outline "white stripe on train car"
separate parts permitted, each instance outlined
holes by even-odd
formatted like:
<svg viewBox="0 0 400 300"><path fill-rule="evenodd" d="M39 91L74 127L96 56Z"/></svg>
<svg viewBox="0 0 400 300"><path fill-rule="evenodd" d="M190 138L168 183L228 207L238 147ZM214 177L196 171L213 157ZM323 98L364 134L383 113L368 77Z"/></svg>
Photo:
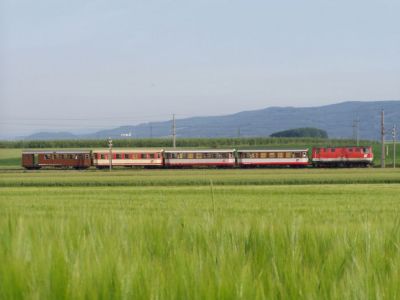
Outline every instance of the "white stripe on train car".
<svg viewBox="0 0 400 300"><path fill-rule="evenodd" d="M313 158L312 160L316 162L320 162L318 161L325 162L329 162L346 161L373 161L373 158Z"/></svg>
<svg viewBox="0 0 400 300"><path fill-rule="evenodd" d="M165 165L219 165L233 165L235 164L235 160L234 158L231 158L227 159L165 159Z"/></svg>
<svg viewBox="0 0 400 300"><path fill-rule="evenodd" d="M282 158L278 159L278 158L273 159L271 158L259 159L241 158L239 159L238 160L238 164L288 164L308 164L309 161L308 158L286 158L288 159Z"/></svg>
<svg viewBox="0 0 400 300"><path fill-rule="evenodd" d="M152 165L163 165L163 163L162 159L141 159L137 160L129 159L112 159L112 165L115 166L131 166ZM94 159L93 161L93 165L96 166L108 166L109 164L109 159Z"/></svg>

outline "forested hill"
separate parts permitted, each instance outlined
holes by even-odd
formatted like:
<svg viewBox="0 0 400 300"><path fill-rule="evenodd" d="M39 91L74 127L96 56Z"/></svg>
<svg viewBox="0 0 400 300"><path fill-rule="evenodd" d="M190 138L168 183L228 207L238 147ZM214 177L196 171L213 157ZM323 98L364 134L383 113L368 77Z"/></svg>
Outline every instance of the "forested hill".
<svg viewBox="0 0 400 300"><path fill-rule="evenodd" d="M400 101L378 101L374 102L345 102L331 105L316 107L270 107L265 109L250 111L246 111L230 115L207 117L196 117L176 120L177 137L241 137L268 136L274 132L296 128L312 127L321 129L326 131L330 138L349 138L353 136L353 126L354 120L359 119L359 135L361 139L378 140L380 135L380 113L383 108L385 113L386 128L391 128L396 122L400 123ZM92 134L76 136L78 138L104 138L108 137L119 138L122 134L131 133L131 138L166 137L171 135L171 121L145 123L134 126L124 126L113 129L101 131ZM26 139L36 139L32 135Z"/></svg>

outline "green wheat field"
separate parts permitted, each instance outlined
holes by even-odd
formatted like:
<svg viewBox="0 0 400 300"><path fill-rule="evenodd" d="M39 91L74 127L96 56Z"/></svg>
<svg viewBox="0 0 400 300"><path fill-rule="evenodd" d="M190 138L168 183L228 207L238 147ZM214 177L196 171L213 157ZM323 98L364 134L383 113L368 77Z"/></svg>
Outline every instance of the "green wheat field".
<svg viewBox="0 0 400 300"><path fill-rule="evenodd" d="M125 169L111 171L21 171L17 167L0 171L0 299L396 299L400 298L400 170L361 169L299 170L275 169L231 170L145 170Z"/></svg>

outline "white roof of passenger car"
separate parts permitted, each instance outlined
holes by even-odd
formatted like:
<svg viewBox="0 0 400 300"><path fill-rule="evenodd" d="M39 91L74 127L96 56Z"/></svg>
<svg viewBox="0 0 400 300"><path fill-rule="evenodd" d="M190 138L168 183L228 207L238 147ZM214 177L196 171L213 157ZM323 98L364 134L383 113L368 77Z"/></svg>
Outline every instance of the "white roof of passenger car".
<svg viewBox="0 0 400 300"><path fill-rule="evenodd" d="M129 149L113 148L112 151L114 153L155 153L163 152L164 151L163 149L147 148L139 148ZM93 153L108 153L109 151L109 149L97 149L93 150Z"/></svg>
<svg viewBox="0 0 400 300"><path fill-rule="evenodd" d="M184 150L167 150L163 152L168 153L231 153L235 151L235 149L194 149L192 150L186 149Z"/></svg>

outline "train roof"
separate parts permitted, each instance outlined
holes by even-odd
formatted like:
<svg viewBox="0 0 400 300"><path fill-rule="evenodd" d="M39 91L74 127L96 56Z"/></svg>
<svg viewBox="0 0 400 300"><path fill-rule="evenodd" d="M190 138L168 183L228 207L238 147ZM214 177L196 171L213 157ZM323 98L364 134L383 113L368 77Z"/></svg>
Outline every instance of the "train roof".
<svg viewBox="0 0 400 300"><path fill-rule="evenodd" d="M324 146L326 147L322 146L316 146L312 148L317 149L323 149L340 148L369 148L373 146L369 145L363 145L359 146L353 145L349 145L347 146Z"/></svg>
<svg viewBox="0 0 400 300"><path fill-rule="evenodd" d="M89 150L24 150L23 149L22 154L90 154L91 151Z"/></svg>
<svg viewBox="0 0 400 300"><path fill-rule="evenodd" d="M138 148L130 149L116 148L112 148L112 152L115 153L119 152L128 153L135 153L154 152L163 152L164 150L165 149L155 148ZM93 152L96 153L107 153L111 150L105 148L103 149L94 149Z"/></svg>
<svg viewBox="0 0 400 300"><path fill-rule="evenodd" d="M166 150L163 152L168 153L232 153L236 150L234 149L195 149L191 150L185 149L187 150Z"/></svg>
<svg viewBox="0 0 400 300"><path fill-rule="evenodd" d="M257 152L306 152L310 149L250 149L252 150L240 149L242 150L237 150L238 153L248 152L252 153Z"/></svg>

